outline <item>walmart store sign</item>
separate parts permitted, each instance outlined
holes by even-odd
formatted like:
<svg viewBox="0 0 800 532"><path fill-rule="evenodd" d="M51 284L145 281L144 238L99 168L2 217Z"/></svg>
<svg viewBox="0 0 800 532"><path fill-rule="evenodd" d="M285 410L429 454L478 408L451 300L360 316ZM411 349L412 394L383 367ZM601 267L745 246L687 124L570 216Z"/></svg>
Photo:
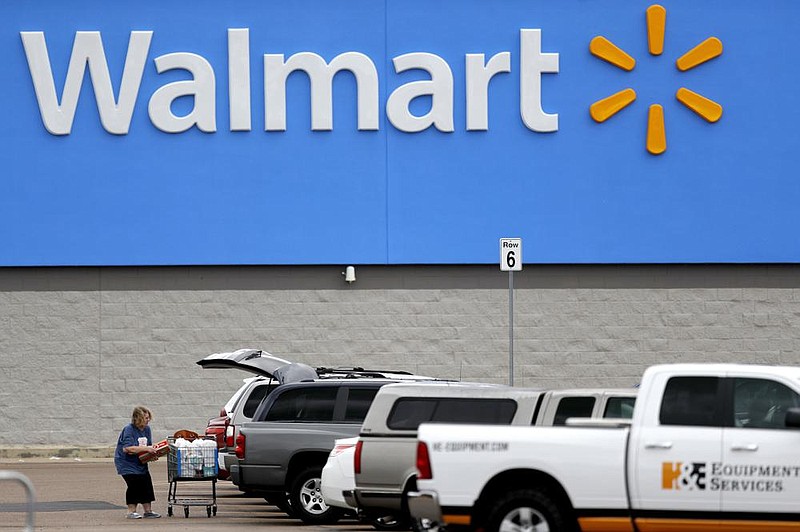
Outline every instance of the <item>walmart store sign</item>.
<svg viewBox="0 0 800 532"><path fill-rule="evenodd" d="M0 185L0 266L73 265L321 264L494 264L498 239L511 233L527 241L526 263L800 262L800 181L796 176L800 113L792 89L800 84L800 65L786 58L800 31L800 1L706 0L689 5L675 0L505 0L499 3L482 0L340 0L241 0L232 5L209 0L146 0L130 3L5 0L0 7L0 46L5 52L0 77L0 140L4 165Z"/></svg>
<svg viewBox="0 0 800 532"><path fill-rule="evenodd" d="M88 65L102 125L109 133L128 134L153 36L153 31L137 31L131 33L118 96L114 94L100 32L77 32L74 41L61 103L58 100L44 32L22 32L21 35L43 122L49 133L67 136L71 131L85 70ZM284 131L286 127L286 80L293 71L304 71L310 78L312 129L318 131L333 130L333 77L342 70L354 74L357 84L358 130L379 130L379 83L377 69L369 56L359 52L343 52L327 63L324 58L314 52L300 52L286 59L283 54L264 54L263 59L265 131ZM180 133L195 127L204 132L216 132L216 76L212 64L203 56L186 51L157 56L154 61L158 73L178 69L190 73L192 80L169 83L157 89L149 99L148 114L153 125L166 133ZM391 60L397 73L415 69L426 72L431 80L406 83L395 89L386 102L386 115L394 127L403 132L420 132L432 126L443 132L454 132L453 72L447 62L436 54L421 52L404 54ZM558 115L544 113L541 104L541 74L558 72L558 54L541 52L541 29L521 29L520 34L520 110L525 126L534 132L558 131ZM228 82L230 131L251 131L250 45L249 29L228 29ZM484 54L466 54L466 88L467 130L488 130L488 93L490 80L497 74L511 72L511 52L503 51L486 60ZM189 96L195 100L193 110L184 116L174 116L170 107L176 99ZM423 116L414 116L409 107L411 100L426 96L432 99L430 111Z"/></svg>

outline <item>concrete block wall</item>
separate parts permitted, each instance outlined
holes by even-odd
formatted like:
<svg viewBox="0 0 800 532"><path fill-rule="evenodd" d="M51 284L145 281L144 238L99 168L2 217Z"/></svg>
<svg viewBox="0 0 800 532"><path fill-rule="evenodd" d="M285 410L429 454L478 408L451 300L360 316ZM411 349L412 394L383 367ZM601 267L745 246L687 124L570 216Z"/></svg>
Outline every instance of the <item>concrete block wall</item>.
<svg viewBox="0 0 800 532"><path fill-rule="evenodd" d="M291 267L51 268L9 268L0 270L0 400L6 416L0 435L0 448L28 445L113 446L134 405L145 404L154 411L153 431L157 439L183 428L201 431L247 375L235 371L203 370L194 363L208 354L246 347L260 348L287 359L314 365L403 369L437 377L500 383L508 382L508 276L495 266L356 266L357 282L345 284L339 266ZM557 266L528 266L514 276L514 361L516 386L570 387L635 385L646 367L655 363L709 361L798 365L800 361L800 265Z"/></svg>

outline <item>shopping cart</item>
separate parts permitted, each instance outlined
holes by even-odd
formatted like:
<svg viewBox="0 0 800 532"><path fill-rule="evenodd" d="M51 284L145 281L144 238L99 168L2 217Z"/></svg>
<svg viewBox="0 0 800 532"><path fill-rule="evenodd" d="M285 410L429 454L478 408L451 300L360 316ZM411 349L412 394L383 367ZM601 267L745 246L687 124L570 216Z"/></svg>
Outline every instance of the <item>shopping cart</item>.
<svg viewBox="0 0 800 532"><path fill-rule="evenodd" d="M211 437L203 439L214 443L206 445L199 443L204 440L196 440L187 444L177 445L175 438L169 438L169 451L167 457L168 480L169 484L168 499L168 516L173 516L173 506L183 506L185 517L189 518L189 506L205 506L209 518L217 513L216 492L216 483L218 472L218 451L215 440ZM197 489L192 490L188 493L184 493L179 497L177 493L179 484L188 482L211 482L210 498L205 490L199 493Z"/></svg>

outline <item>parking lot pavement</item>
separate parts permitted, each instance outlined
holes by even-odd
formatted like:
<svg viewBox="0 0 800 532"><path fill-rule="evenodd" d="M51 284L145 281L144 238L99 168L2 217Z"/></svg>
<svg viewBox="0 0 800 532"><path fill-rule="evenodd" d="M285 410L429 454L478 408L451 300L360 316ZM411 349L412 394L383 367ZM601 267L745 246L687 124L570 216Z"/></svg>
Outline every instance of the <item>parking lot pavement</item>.
<svg viewBox="0 0 800 532"><path fill-rule="evenodd" d="M164 516L160 519L125 520L125 482L117 475L112 460L77 461L65 459L57 461L0 462L0 470L15 471L29 477L36 491L37 509L35 516L35 530L65 530L150 530L160 528L195 532L268 527L276 532L313 532L317 531L338 532L366 532L374 529L349 518L331 526L305 526L298 520L292 519L260 498L245 496L228 481L217 481L217 515L209 518L205 506L189 506L189 517L185 519L183 506L174 507L175 516L167 517L167 503L168 485L165 458L149 465L157 497L152 508ZM24 511L26 496L22 484L5 480L0 486L0 531L23 530L27 515ZM178 497L187 496L209 498L211 494L211 482L180 482L178 486Z"/></svg>

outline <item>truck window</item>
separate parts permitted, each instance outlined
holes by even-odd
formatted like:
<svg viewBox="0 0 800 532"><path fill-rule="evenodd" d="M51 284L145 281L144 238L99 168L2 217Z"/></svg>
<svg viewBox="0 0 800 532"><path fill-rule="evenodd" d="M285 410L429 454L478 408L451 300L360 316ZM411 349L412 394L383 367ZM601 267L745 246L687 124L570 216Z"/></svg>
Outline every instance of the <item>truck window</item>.
<svg viewBox="0 0 800 532"><path fill-rule="evenodd" d="M487 424L506 425L511 423L517 408L516 402L510 399L469 399L439 398L400 398L394 404L387 420L387 426L394 430L417 430L420 424L426 422Z"/></svg>
<svg viewBox="0 0 800 532"><path fill-rule="evenodd" d="M785 416L788 408L800 406L800 397L793 391L781 383L766 379L750 378L735 378L733 388L734 426L744 428L775 429L785 429Z"/></svg>
<svg viewBox="0 0 800 532"><path fill-rule="evenodd" d="M720 378L714 377L673 377L667 382L662 401L659 420L662 425L703 426L722 427L721 403L719 391L720 383Z"/></svg>
<svg viewBox="0 0 800 532"><path fill-rule="evenodd" d="M632 418L635 401L635 397L611 397L607 400L605 411L603 415L604 418L628 419Z"/></svg>
<svg viewBox="0 0 800 532"><path fill-rule="evenodd" d="M278 421L289 422L293 421L304 422L332 422L338 388L332 387L317 387L315 388L301 388L286 391L276 398L265 418L265 421Z"/></svg>
<svg viewBox="0 0 800 532"><path fill-rule="evenodd" d="M345 412L345 416L344 421L351 422L363 422L377 392L378 388L349 388Z"/></svg>
<svg viewBox="0 0 800 532"><path fill-rule="evenodd" d="M594 397L566 397L560 400L554 416L553 426L565 425L568 418L574 417L587 418L592 417L592 414L596 400Z"/></svg>

